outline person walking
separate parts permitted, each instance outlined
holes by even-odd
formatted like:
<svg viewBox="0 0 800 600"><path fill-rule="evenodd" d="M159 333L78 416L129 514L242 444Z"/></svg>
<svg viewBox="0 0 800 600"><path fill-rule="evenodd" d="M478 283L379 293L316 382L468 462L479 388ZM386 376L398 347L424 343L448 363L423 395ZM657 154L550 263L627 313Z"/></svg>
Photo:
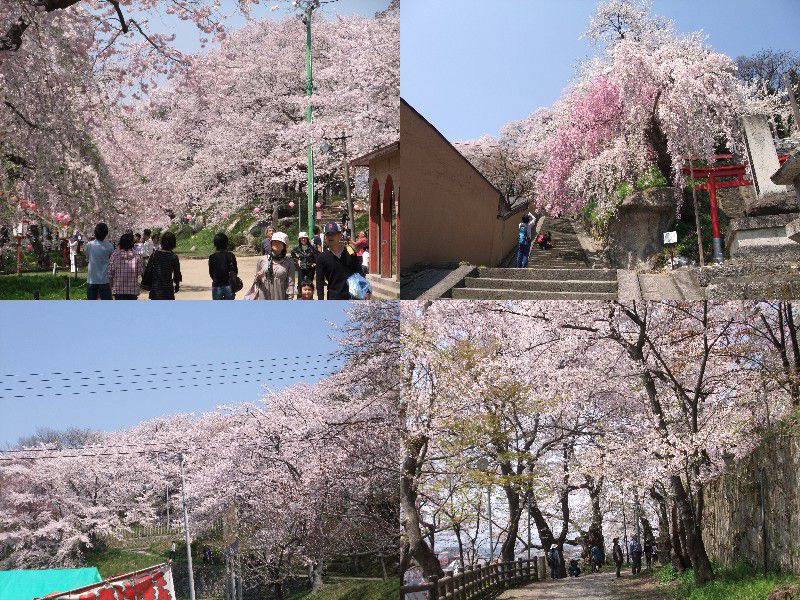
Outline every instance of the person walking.
<svg viewBox="0 0 800 600"><path fill-rule="evenodd" d="M266 230L264 239L262 239L260 247L262 257L263 256L268 256L271 251L271 240L276 230L272 225L269 225Z"/></svg>
<svg viewBox="0 0 800 600"><path fill-rule="evenodd" d="M149 259L152 255L154 251L154 242L152 238L152 233L150 229L143 229L143 235L142 246L143 244L142 255L146 264Z"/></svg>
<svg viewBox="0 0 800 600"><path fill-rule="evenodd" d="M591 548L590 556L591 554L591 564L592 572L600 572L605 561L605 554L603 549L598 545L596 545Z"/></svg>
<svg viewBox="0 0 800 600"><path fill-rule="evenodd" d="M143 257L134 253L134 237L129 233L125 233L120 237L117 248L111 255L108 268L108 275L112 293L114 300L137 300L140 292L139 277L143 274L145 266Z"/></svg>
<svg viewBox="0 0 800 600"><path fill-rule="evenodd" d="M79 251L80 239L80 235L77 229L75 229L73 235L69 239L70 272L73 273L77 273L77 256Z"/></svg>
<svg viewBox="0 0 800 600"><path fill-rule="evenodd" d="M303 281L314 279L316 267L317 251L311 243L307 232L301 231L298 237L298 245L291 251L291 255L294 261L297 272L298 290Z"/></svg>
<svg viewBox="0 0 800 600"><path fill-rule="evenodd" d="M346 300L350 299L348 280L354 273L361 273L362 260L351 245L343 243L341 229L337 223L332 222L325 225L325 235L326 249L317 257L316 283L318 299L326 299L326 287L328 300Z"/></svg>
<svg viewBox="0 0 800 600"><path fill-rule="evenodd" d="M313 231L314 235L313 240L313 244L319 254L323 251L323 245L321 233L321 230L319 226L315 226Z"/></svg>
<svg viewBox="0 0 800 600"><path fill-rule="evenodd" d="M176 246L176 238L173 232L166 231L161 238L161 250L155 250L144 272L142 279L142 287L149 290L149 299L154 300L175 300L175 294L179 292L182 279L179 258L173 251Z"/></svg>
<svg viewBox="0 0 800 600"><path fill-rule="evenodd" d="M271 239L270 253L259 260L257 267L256 281L255 285L256 291L255 299L262 300L286 300L291 299L293 293L295 268L293 259L287 256L288 240L288 235L282 232L275 232Z"/></svg>
<svg viewBox="0 0 800 600"><path fill-rule="evenodd" d="M548 561L551 571L551 576L553 580L558 579L558 574L560 570L561 564L561 557L556 546L552 546L549 552L548 557Z"/></svg>
<svg viewBox="0 0 800 600"><path fill-rule="evenodd" d="M234 284L238 278L238 267L235 255L228 250L229 241L226 233L218 232L212 240L216 251L208 258L209 274L212 280L212 300L235 300Z"/></svg>
<svg viewBox="0 0 800 600"><path fill-rule="evenodd" d="M647 568L649 571L652 567L654 553L653 538L646 538L644 542L643 548L646 561Z"/></svg>
<svg viewBox="0 0 800 600"><path fill-rule="evenodd" d="M172 562L176 561L177 555L177 545L175 541L173 541L170 548L169 556L169 560Z"/></svg>
<svg viewBox="0 0 800 600"><path fill-rule="evenodd" d="M642 555L643 551L642 546L638 539L638 535L634 534L629 548L632 561L632 572L635 576L641 572Z"/></svg>
<svg viewBox="0 0 800 600"><path fill-rule="evenodd" d="M531 244L530 221L531 217L530 212L528 215L524 215L519 225L517 259L517 268L527 268Z"/></svg>
<svg viewBox="0 0 800 600"><path fill-rule="evenodd" d="M85 247L85 253L88 261L87 300L112 300L112 294L108 276L108 266L110 257L114 250L114 246L109 242L105 241L109 231L108 226L104 223L100 223L95 227L94 234L95 239L87 243Z"/></svg>
<svg viewBox="0 0 800 600"><path fill-rule="evenodd" d="M616 567L616 578L622 577L620 573L624 558L622 549L619 543L619 538L614 538L613 540L612 557L615 563Z"/></svg>

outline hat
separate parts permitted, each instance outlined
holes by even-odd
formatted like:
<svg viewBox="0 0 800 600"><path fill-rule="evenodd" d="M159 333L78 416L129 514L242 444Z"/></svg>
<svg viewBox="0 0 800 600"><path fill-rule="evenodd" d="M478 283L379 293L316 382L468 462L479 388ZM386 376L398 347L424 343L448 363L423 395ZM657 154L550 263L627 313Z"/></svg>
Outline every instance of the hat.
<svg viewBox="0 0 800 600"><path fill-rule="evenodd" d="M281 242L287 247L289 239L287 234L282 232L277 232L272 235L271 241L274 242L276 241Z"/></svg>
<svg viewBox="0 0 800 600"><path fill-rule="evenodd" d="M298 236L298 239L305 237L305 238L309 238L309 236L307 232L305 231L301 231Z"/></svg>
<svg viewBox="0 0 800 600"><path fill-rule="evenodd" d="M327 234L332 234L341 233L341 229L338 223L334 222L329 222L325 227L324 232L327 236Z"/></svg>

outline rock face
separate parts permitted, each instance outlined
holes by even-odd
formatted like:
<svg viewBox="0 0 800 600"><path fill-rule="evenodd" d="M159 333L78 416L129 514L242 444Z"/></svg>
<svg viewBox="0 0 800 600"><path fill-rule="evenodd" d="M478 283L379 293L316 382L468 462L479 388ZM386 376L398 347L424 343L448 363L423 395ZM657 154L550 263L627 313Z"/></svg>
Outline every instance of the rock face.
<svg viewBox="0 0 800 600"><path fill-rule="evenodd" d="M663 233L672 230L676 220L675 188L653 188L632 194L626 198L620 206L616 216L609 225L606 251L610 265L617 268L633 269L643 266L648 266L648 261L663 249Z"/></svg>
<svg viewBox="0 0 800 600"><path fill-rule="evenodd" d="M768 436L755 451L731 467L726 473L709 483L707 487L703 523L705 541L711 558L732 567L742 558L757 566L764 565L764 534L766 534L766 561L769 568L800 575L800 436L796 433L775 433ZM763 499L766 517L763 523L760 512Z"/></svg>

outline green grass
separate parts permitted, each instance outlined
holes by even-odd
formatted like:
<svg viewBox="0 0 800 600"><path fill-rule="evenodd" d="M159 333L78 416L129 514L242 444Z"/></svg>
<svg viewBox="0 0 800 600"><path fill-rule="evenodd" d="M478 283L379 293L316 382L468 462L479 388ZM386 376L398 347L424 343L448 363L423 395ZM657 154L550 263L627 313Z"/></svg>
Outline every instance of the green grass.
<svg viewBox="0 0 800 600"><path fill-rule="evenodd" d="M112 576L131 572L149 567L165 562L167 554L160 552L153 548L135 551L131 549L117 548L109 548L101 551L89 551L85 557L85 565L98 568L102 577L107 578Z"/></svg>
<svg viewBox="0 0 800 600"><path fill-rule="evenodd" d="M661 584L674 586L672 591L674 598L682 600L725 600L733 598L740 600L767 600L770 594L780 587L786 585L800 585L800 578L785 574L770 573L766 575L746 564L742 564L732 569L715 567L716 579L702 587L698 587L694 582L693 573L690 569L680 574L670 565L655 569L654 578Z"/></svg>
<svg viewBox="0 0 800 600"><path fill-rule="evenodd" d="M387 581L375 581L336 583L327 583L319 592L315 594L308 590L291 596L289 600L398 600L400 584L399 579L391 579Z"/></svg>
<svg viewBox="0 0 800 600"><path fill-rule="evenodd" d="M0 275L0 300L34 300L34 291L38 291L42 300L64 300L67 273L63 272L54 276L49 273L31 273ZM86 276L79 274L77 281L71 276L71 299L86 299Z"/></svg>

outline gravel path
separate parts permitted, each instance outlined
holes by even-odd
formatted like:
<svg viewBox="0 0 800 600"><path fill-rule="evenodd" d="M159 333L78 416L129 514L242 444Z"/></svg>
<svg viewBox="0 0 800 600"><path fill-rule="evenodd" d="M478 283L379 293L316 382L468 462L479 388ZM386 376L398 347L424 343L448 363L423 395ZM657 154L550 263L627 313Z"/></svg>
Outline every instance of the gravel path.
<svg viewBox="0 0 800 600"><path fill-rule="evenodd" d="M196 259L181 257L180 264L183 280L180 291L176 296L176 300L212 300L211 282L208 272L208 262L206 258ZM259 256L237 256L237 263L240 275L246 289L237 294L237 300L241 298L250 286L254 278ZM147 300L147 291L139 295L140 300Z"/></svg>

